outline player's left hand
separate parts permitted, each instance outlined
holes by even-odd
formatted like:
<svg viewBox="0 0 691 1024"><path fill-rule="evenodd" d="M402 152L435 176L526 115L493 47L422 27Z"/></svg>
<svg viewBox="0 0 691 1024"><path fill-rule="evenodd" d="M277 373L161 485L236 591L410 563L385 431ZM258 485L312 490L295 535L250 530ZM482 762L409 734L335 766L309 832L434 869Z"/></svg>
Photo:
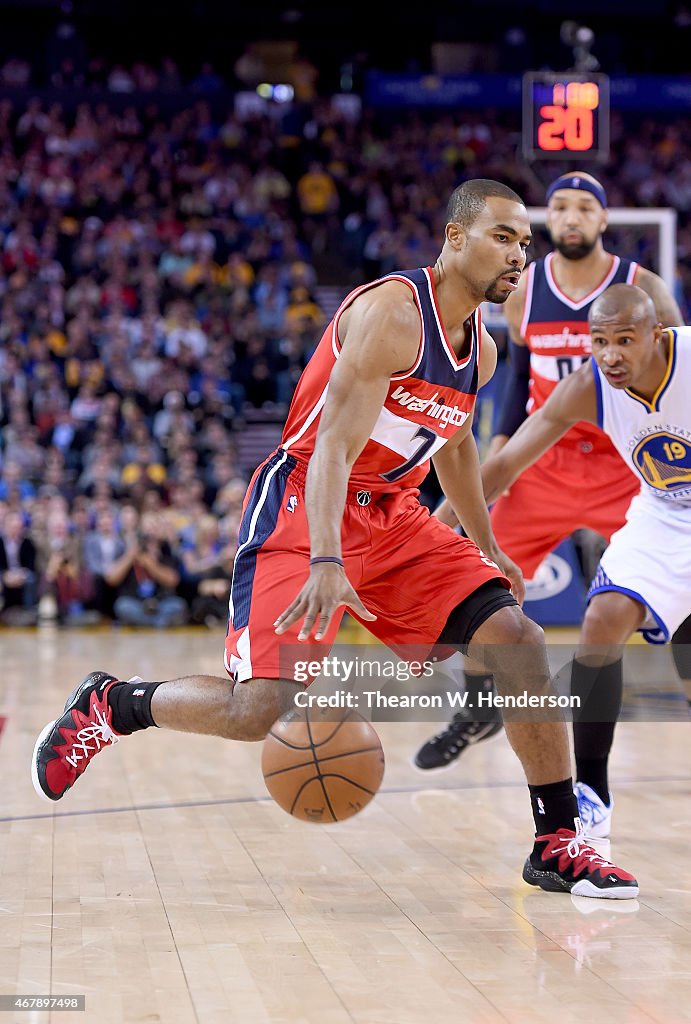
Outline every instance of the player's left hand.
<svg viewBox="0 0 691 1024"><path fill-rule="evenodd" d="M300 592L274 623L274 630L279 636L302 617L304 621L297 638L301 642L307 640L316 627L315 640L319 641L324 638L336 609L341 606L345 606L365 621L376 621L376 616L365 607L347 577L343 568L328 563L316 566L310 570L310 576Z"/></svg>
<svg viewBox="0 0 691 1024"><path fill-rule="evenodd" d="M499 550L494 552L492 557L506 577L510 580L511 586L511 591L518 604L522 607L525 596L525 584L522 572L518 565L511 560L503 551Z"/></svg>

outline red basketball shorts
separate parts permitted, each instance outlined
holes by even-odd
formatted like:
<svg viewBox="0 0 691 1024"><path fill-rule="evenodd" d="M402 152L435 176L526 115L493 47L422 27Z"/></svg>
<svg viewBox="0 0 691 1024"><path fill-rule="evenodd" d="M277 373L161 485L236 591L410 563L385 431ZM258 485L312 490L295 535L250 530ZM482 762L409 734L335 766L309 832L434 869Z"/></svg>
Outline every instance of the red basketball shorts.
<svg viewBox="0 0 691 1024"><path fill-rule="evenodd" d="M508 494L499 498L491 508L491 522L497 542L502 550L519 565L526 579L531 579L546 556L577 529L588 528L600 534L607 540L623 525L629 505L640 489L640 482L617 454L589 453L556 445L548 451L512 484Z"/></svg>
<svg viewBox="0 0 691 1024"><path fill-rule="evenodd" d="M342 545L346 574L364 604L378 619L364 624L371 634L392 650L417 646L425 651L434 646L452 610L486 581L497 579L508 589L511 584L471 540L461 537L430 514L419 502L415 489L382 494L349 490L342 523ZM301 620L279 637L272 624L297 595L309 575L309 535L304 498L305 464L279 449L254 473L245 500L231 587L228 629L225 648L225 663L228 673L241 682L253 678L293 678L293 660L321 660L333 644L345 609L338 609L323 641L297 642Z"/></svg>

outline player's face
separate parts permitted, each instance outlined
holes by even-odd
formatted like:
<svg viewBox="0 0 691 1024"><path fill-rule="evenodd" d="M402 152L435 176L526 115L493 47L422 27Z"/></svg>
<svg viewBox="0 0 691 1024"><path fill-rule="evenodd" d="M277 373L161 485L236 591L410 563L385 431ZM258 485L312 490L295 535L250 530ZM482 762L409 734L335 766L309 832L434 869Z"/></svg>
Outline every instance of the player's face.
<svg viewBox="0 0 691 1024"><path fill-rule="evenodd" d="M495 303L504 303L517 288L521 273L525 265L527 249L532 237L527 212L523 205L501 197L489 197L482 212L465 233L465 244L459 256L462 272L476 294L484 300Z"/></svg>
<svg viewBox="0 0 691 1024"><path fill-rule="evenodd" d="M632 388L642 392L649 388L655 389L660 375L659 355L662 330L659 324L652 327L649 318L638 319L629 309L619 318L612 317L591 323L592 354L598 366L610 385L617 389Z"/></svg>
<svg viewBox="0 0 691 1024"><path fill-rule="evenodd" d="M556 250L567 259L574 260L583 259L593 250L605 229L607 224L607 213L592 194L576 189L559 189L550 198L546 221L552 242Z"/></svg>

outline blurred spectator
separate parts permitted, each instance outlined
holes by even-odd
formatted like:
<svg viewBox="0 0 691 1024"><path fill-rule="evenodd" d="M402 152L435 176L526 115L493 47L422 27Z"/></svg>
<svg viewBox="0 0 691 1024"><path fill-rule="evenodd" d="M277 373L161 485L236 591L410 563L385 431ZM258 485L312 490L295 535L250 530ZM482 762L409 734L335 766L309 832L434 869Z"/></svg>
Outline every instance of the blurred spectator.
<svg viewBox="0 0 691 1024"><path fill-rule="evenodd" d="M167 472L165 467L159 460L154 445L148 442L137 444L133 459L123 467L120 477L120 485L131 493L135 491L142 493L148 489L151 485L162 486L167 478Z"/></svg>
<svg viewBox="0 0 691 1024"><path fill-rule="evenodd" d="M294 324L303 332L311 329L315 332L319 332L325 325L325 317L322 309L310 294L309 290L302 285L297 285L291 289L284 315L284 325L290 330Z"/></svg>
<svg viewBox="0 0 691 1024"><path fill-rule="evenodd" d="M58 513L48 517L46 540L47 558L42 569L41 584L41 595L38 606L38 615L41 620L57 619L60 624L70 626L83 626L98 623L101 617L98 611L92 607L96 594L94 577L86 565L82 540L78 533L71 531L67 513Z"/></svg>
<svg viewBox="0 0 691 1024"><path fill-rule="evenodd" d="M106 450L97 449L93 458L85 467L77 479L76 487L78 492L91 496L95 494L98 486L104 484L115 493L119 493L121 489L121 472L111 456Z"/></svg>
<svg viewBox="0 0 691 1024"><path fill-rule="evenodd" d="M300 176L297 182L297 195L301 213L303 217L302 229L314 251L323 252L326 246L329 215L337 211L339 203L339 194L334 180L320 160L312 160L304 174Z"/></svg>
<svg viewBox="0 0 691 1024"><path fill-rule="evenodd" d="M163 408L156 413L153 419L152 432L157 441L165 447L168 439L176 429L183 430L189 437L193 428L193 419L190 413L186 410L184 395L179 391L170 391L163 398Z"/></svg>
<svg viewBox="0 0 691 1024"><path fill-rule="evenodd" d="M7 60L0 70L0 85L11 88L22 88L29 84L31 76L31 66L28 61L17 57L12 57Z"/></svg>
<svg viewBox="0 0 691 1024"><path fill-rule="evenodd" d="M51 84L58 88L83 86L85 79L85 45L75 25L69 18L65 17L58 22L50 36L47 47L47 61ZM64 10L67 5L62 5Z"/></svg>
<svg viewBox="0 0 691 1024"><path fill-rule="evenodd" d="M289 298L287 289L280 280L280 267L278 262L272 261L264 265L260 270L252 291L252 296L257 309L257 317L260 325L269 335L275 335L279 333L282 327Z"/></svg>
<svg viewBox="0 0 691 1024"><path fill-rule="evenodd" d="M159 87L165 91L176 92L182 87L182 79L177 65L173 58L167 56L162 59L159 77Z"/></svg>
<svg viewBox="0 0 691 1024"><path fill-rule="evenodd" d="M27 138L28 140L39 139L47 134L50 124L50 119L43 109L41 100L36 97L28 100L26 108L18 118L15 131L19 139Z"/></svg>
<svg viewBox="0 0 691 1024"><path fill-rule="evenodd" d="M206 515L197 522L194 537L182 545L181 556L183 593L191 608L190 618L192 623L214 626L226 621L233 559L237 545L235 539L222 537L218 520L214 516Z"/></svg>
<svg viewBox="0 0 691 1024"><path fill-rule="evenodd" d="M299 104L312 104L317 97L317 85L320 75L318 67L303 54L299 52L291 62L289 79L294 89L295 100Z"/></svg>
<svg viewBox="0 0 691 1024"><path fill-rule="evenodd" d="M37 611L37 599L36 546L27 534L21 512L10 511L5 514L0 535L0 594L3 604L0 621L8 625L29 625L36 623Z"/></svg>
<svg viewBox="0 0 691 1024"><path fill-rule="evenodd" d="M202 63L199 73L191 82L191 91L209 94L216 92L222 88L224 84L222 78L216 72L212 63L208 61Z"/></svg>
<svg viewBox="0 0 691 1024"><path fill-rule="evenodd" d="M22 503L35 495L35 488L31 482L23 477L21 466L15 461L7 459L0 475L0 502L9 502L11 497L15 494Z"/></svg>
<svg viewBox="0 0 691 1024"><path fill-rule="evenodd" d="M111 579L111 568L123 555L129 542L133 543L138 520L136 510L132 509L131 532L118 532L115 512L110 508L105 508L97 514L94 528L86 534L84 541L84 563L93 580L94 588L94 597L93 602L96 609L106 616L112 617L116 591ZM127 516L125 516L125 531L127 528Z"/></svg>
<svg viewBox="0 0 691 1024"><path fill-rule="evenodd" d="M244 50L236 60L233 69L235 76L244 88L252 90L267 78L267 71L265 63L260 54L257 43L245 44Z"/></svg>
<svg viewBox="0 0 691 1024"><path fill-rule="evenodd" d="M213 504L213 513L220 518L230 515L239 515L241 511L247 487L247 481L240 477L235 477L227 482L220 490L217 494Z"/></svg>
<svg viewBox="0 0 691 1024"><path fill-rule="evenodd" d="M111 92L118 93L128 93L133 91L135 87L135 83L133 78L129 71L121 64L116 64L110 71L107 77L107 87Z"/></svg>
<svg viewBox="0 0 691 1024"><path fill-rule="evenodd" d="M140 520L138 533L126 535L124 552L110 567L106 579L116 590L114 613L116 619L125 624L137 626L169 627L184 624L189 616L186 601L175 592L181 578L178 563L167 540L162 538L163 526L162 517L156 513L145 513Z"/></svg>
<svg viewBox="0 0 691 1024"><path fill-rule="evenodd" d="M186 303L177 303L175 309L170 309L166 324L165 355L174 358L179 357L185 349L191 358L198 360L205 354L208 342L207 338L194 316L192 308Z"/></svg>

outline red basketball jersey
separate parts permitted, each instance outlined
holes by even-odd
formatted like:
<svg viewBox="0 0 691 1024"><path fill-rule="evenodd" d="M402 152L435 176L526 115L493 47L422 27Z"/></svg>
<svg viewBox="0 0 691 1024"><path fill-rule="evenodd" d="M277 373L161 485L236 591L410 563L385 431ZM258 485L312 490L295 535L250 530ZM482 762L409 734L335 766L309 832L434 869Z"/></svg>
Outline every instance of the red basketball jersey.
<svg viewBox="0 0 691 1024"><path fill-rule="evenodd" d="M534 412L543 405L560 380L572 373L590 358L592 349L588 323L588 313L593 302L608 287L616 283L633 283L639 264L612 254L610 268L602 281L583 299L574 301L559 288L552 271L553 252L538 260L528 266L525 306L520 331L530 351L530 377L528 413ZM588 452L594 451L614 454L613 445L603 432L593 425L582 423L569 430L557 444L561 446Z"/></svg>
<svg viewBox="0 0 691 1024"><path fill-rule="evenodd" d="M282 436L281 448L300 461L307 463L314 449L320 415L327 397L330 374L340 355L338 324L341 315L359 294L388 280L402 281L410 288L420 314L420 339L415 363L409 370L392 375L385 402L365 447L355 462L350 478L350 486L373 492L389 491L419 486L429 470L429 460L472 415L477 394L481 324L479 310L473 312L468 323L470 340L469 351L462 360L457 357L447 337L438 307L432 270L428 267L394 273L354 289L342 302L300 378L293 397Z"/></svg>

